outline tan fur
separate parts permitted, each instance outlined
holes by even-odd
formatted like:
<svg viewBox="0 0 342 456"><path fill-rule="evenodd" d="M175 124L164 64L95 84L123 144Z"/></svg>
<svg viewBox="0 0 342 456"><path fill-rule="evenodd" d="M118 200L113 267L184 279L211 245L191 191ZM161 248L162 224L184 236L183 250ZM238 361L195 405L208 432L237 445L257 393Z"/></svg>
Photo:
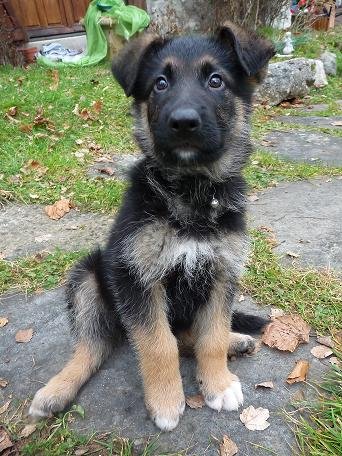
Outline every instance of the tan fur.
<svg viewBox="0 0 342 456"><path fill-rule="evenodd" d="M88 380L93 373L97 370L103 359L103 352L102 347L98 347L93 343L92 347L80 341L76 346L73 356L62 370L48 382L46 386L39 390L36 394L30 408L30 414L34 417L40 417L50 415L51 412L61 411L73 400L81 386Z"/></svg>
<svg viewBox="0 0 342 456"><path fill-rule="evenodd" d="M194 324L193 329L196 340L195 345L195 353L197 361L197 375L203 394L207 397L214 397L218 394L223 393L225 389L229 387L234 377L229 371L227 365L227 360L230 332L230 322L225 310L225 306L227 290L226 276L222 273L220 278L216 280L212 290L209 303L203 310L199 312Z"/></svg>
<svg viewBox="0 0 342 456"><path fill-rule="evenodd" d="M163 287L160 285L156 285L153 290L153 303L155 311L155 317L152 328L138 327L133 330L131 335L132 341L137 351L143 380L146 405L152 416L161 415L171 417L178 417L181 408L184 403L184 396L179 368L179 359L177 342L170 329L165 311L163 307L163 303L165 299Z"/></svg>

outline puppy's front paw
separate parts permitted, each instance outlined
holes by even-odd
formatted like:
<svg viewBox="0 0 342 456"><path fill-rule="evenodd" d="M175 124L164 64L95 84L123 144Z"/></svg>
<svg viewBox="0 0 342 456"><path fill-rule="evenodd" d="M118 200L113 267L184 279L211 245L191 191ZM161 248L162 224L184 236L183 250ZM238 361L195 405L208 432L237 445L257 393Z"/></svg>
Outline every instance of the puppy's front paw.
<svg viewBox="0 0 342 456"><path fill-rule="evenodd" d="M67 406L71 399L66 387L64 394L60 389L54 389L48 385L38 390L34 397L29 410L29 415L33 420L37 420L45 418L50 417L54 414L63 410Z"/></svg>
<svg viewBox="0 0 342 456"><path fill-rule="evenodd" d="M163 431L170 431L174 429L178 425L180 417L183 413L185 408L185 399L176 406L167 410L159 410L151 413L152 420L153 420L157 427Z"/></svg>
<svg viewBox="0 0 342 456"><path fill-rule="evenodd" d="M237 379L232 381L230 385L221 393L215 395L209 396L204 396L206 404L211 408L218 411L223 410L231 411L238 410L239 406L243 404L243 395L240 381Z"/></svg>

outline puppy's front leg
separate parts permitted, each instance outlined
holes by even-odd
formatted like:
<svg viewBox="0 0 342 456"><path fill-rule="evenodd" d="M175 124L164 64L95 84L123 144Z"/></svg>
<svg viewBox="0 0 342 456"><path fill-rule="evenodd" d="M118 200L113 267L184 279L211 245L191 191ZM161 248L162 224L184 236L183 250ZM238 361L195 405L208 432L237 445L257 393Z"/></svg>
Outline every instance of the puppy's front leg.
<svg viewBox="0 0 342 456"><path fill-rule="evenodd" d="M184 410L185 402L179 366L179 358L177 342L169 326L165 309L165 291L163 285L156 285L143 297L149 301L145 303L150 307L150 316L146 322L140 321L128 328L129 336L137 352L144 385L145 402L152 419L159 428L165 431L170 431L176 427Z"/></svg>
<svg viewBox="0 0 342 456"><path fill-rule="evenodd" d="M239 406L243 404L243 396L239 379L228 370L227 363L228 348L230 343L230 328L229 305L232 300L232 294L227 287L227 279L223 273L221 277L216 279L213 285L209 301L205 307L198 313L193 327L195 339L195 351L197 362L197 376L206 404L210 407L216 410L237 410Z"/></svg>

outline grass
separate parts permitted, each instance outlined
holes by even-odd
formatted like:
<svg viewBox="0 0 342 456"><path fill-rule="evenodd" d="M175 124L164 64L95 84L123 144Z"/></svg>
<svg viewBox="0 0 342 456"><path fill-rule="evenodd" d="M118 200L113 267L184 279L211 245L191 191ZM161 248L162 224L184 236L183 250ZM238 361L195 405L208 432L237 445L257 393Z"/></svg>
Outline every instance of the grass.
<svg viewBox="0 0 342 456"><path fill-rule="evenodd" d="M21 291L27 293L37 292L55 287L63 281L66 273L75 262L86 253L85 251L77 252L68 252L57 249L54 252L46 254L39 254L32 256L24 257L14 261L10 261L0 260L0 295L10 290Z"/></svg>
<svg viewBox="0 0 342 456"><path fill-rule="evenodd" d="M342 329L342 282L331 272L285 267L281 265L277 256L272 250L272 243L265 232L254 230L252 234L253 249L242 284L244 292L250 294L259 304L266 304L283 309L289 312L297 312L314 328L322 333Z"/></svg>
<svg viewBox="0 0 342 456"><path fill-rule="evenodd" d="M336 366L329 373L321 384L316 386L320 394L316 401L298 403L294 412L287 414L290 423L295 427L296 433L295 433L298 446L298 450L297 454L301 456L334 456L342 453L342 371L341 367ZM337 352L336 356L342 364L342 354Z"/></svg>
<svg viewBox="0 0 342 456"><path fill-rule="evenodd" d="M23 437L21 433L27 423L27 419L25 418L26 402L21 402L16 408L12 407L2 419L2 424L10 436L17 454L24 456L72 456L76 454L81 454L103 456L133 456L137 454L137 449L132 441L128 439L118 437L109 432L105 433L93 433L90 435L82 435L72 429L72 424L77 417L84 418L85 413L82 407L78 405L74 405L68 412L61 414L57 417L37 423L35 431L29 437ZM180 456L184 453L173 453L161 454L158 450L158 445L157 438L153 439L147 439L139 448L139 456Z"/></svg>
<svg viewBox="0 0 342 456"><path fill-rule="evenodd" d="M6 67L0 67L0 87L2 95L0 101L0 153L2 166L0 176L0 197L17 200L26 204L33 203L49 204L59 199L62 194L71 198L81 209L111 212L119 205L125 184L110 179L97 181L87 176L87 167L102 155L123 152L134 152L136 148L131 135L131 118L128 103L123 93L111 76L108 68L104 65L96 67L79 69L65 68L58 70L59 84L57 90L51 90L54 80L52 71L36 65L25 70ZM25 173L25 166L31 159L39 162L40 168ZM79 112L86 108L85 117L88 112L93 120L85 120L73 112L77 104ZM42 118L50 121L33 124L39 109L43 110ZM18 113L13 117L6 115L11 107L16 107ZM79 158L74 153L81 152L83 156ZM93 106L94 101L97 105L98 114Z"/></svg>

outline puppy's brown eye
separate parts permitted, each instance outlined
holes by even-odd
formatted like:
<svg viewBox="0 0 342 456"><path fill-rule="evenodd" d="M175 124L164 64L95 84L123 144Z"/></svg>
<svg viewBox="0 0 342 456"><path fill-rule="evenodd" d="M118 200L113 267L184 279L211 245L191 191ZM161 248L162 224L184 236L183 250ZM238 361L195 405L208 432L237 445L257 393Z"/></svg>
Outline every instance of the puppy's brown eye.
<svg viewBox="0 0 342 456"><path fill-rule="evenodd" d="M212 74L210 78L208 83L211 88L219 88L223 86L223 81L221 76L217 74Z"/></svg>
<svg viewBox="0 0 342 456"><path fill-rule="evenodd" d="M167 89L168 85L168 83L165 77L158 77L158 78L155 83L155 89L158 91L162 91Z"/></svg>

